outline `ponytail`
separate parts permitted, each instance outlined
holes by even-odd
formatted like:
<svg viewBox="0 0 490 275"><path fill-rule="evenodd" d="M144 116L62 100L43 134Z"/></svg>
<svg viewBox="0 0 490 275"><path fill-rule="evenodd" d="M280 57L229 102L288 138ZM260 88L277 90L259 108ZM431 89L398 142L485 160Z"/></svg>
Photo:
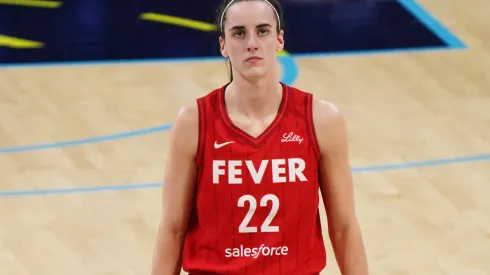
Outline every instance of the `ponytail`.
<svg viewBox="0 0 490 275"><path fill-rule="evenodd" d="M232 66L231 61L229 61L230 71L230 78L229 82L232 82L233 80L233 70Z"/></svg>

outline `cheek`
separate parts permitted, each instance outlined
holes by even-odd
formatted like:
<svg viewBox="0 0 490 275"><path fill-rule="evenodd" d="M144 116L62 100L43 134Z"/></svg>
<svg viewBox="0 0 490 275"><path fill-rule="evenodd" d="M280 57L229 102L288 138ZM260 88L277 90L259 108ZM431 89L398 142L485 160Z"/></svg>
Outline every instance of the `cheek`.
<svg viewBox="0 0 490 275"><path fill-rule="evenodd" d="M227 51L229 56L232 57L238 54L240 54L239 53L241 46L239 42L240 41L230 41L225 47L226 51Z"/></svg>
<svg viewBox="0 0 490 275"><path fill-rule="evenodd" d="M264 39L265 44L266 42L267 48L272 48L270 47L274 48L276 47L278 43L278 39L276 35L272 35L272 34L268 36Z"/></svg>
<svg viewBox="0 0 490 275"><path fill-rule="evenodd" d="M278 44L277 40L275 38L271 38L270 41L267 41L267 45L266 48L268 52L276 52Z"/></svg>

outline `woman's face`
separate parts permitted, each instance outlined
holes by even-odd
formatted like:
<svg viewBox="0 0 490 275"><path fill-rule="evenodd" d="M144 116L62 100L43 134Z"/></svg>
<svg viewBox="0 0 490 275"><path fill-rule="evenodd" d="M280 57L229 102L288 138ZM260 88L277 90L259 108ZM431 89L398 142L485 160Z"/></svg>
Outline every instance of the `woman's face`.
<svg viewBox="0 0 490 275"><path fill-rule="evenodd" d="M229 58L234 70L240 74L247 78L260 77L266 74L270 68L276 65L276 54L283 49L284 42L283 37L283 30L278 34L276 30L278 22L276 14L272 7L264 1L242 1L233 4L225 11L226 15L223 26L224 39L220 36L220 45L223 56Z"/></svg>

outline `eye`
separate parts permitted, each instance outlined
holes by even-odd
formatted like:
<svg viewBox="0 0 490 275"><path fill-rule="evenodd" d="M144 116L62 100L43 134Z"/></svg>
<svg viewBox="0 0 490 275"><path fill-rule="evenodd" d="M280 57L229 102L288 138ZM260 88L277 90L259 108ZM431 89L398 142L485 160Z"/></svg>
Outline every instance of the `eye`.
<svg viewBox="0 0 490 275"><path fill-rule="evenodd" d="M242 37L245 33L245 32L241 30L236 30L238 31L235 31L233 35L236 37Z"/></svg>
<svg viewBox="0 0 490 275"><path fill-rule="evenodd" d="M267 29L259 29L259 35L265 35L269 33L269 30Z"/></svg>

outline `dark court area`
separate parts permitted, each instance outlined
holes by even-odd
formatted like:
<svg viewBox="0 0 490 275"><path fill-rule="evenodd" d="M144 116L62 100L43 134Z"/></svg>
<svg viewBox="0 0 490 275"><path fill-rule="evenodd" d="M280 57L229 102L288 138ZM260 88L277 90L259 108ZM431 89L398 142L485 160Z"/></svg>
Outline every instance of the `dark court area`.
<svg viewBox="0 0 490 275"><path fill-rule="evenodd" d="M40 42L44 45L36 48L4 46L0 47L0 63L14 63L122 60L203 57L219 56L217 32L206 32L175 25L142 20L139 15L149 12L174 16L211 23L215 23L219 0L198 1L114 0L72 0L63 2L59 8L42 8L8 5L0 5L0 35ZM282 2L285 17L286 49L289 53L324 53L398 49L424 47L445 46L445 44L408 11L396 1L287 1Z"/></svg>

